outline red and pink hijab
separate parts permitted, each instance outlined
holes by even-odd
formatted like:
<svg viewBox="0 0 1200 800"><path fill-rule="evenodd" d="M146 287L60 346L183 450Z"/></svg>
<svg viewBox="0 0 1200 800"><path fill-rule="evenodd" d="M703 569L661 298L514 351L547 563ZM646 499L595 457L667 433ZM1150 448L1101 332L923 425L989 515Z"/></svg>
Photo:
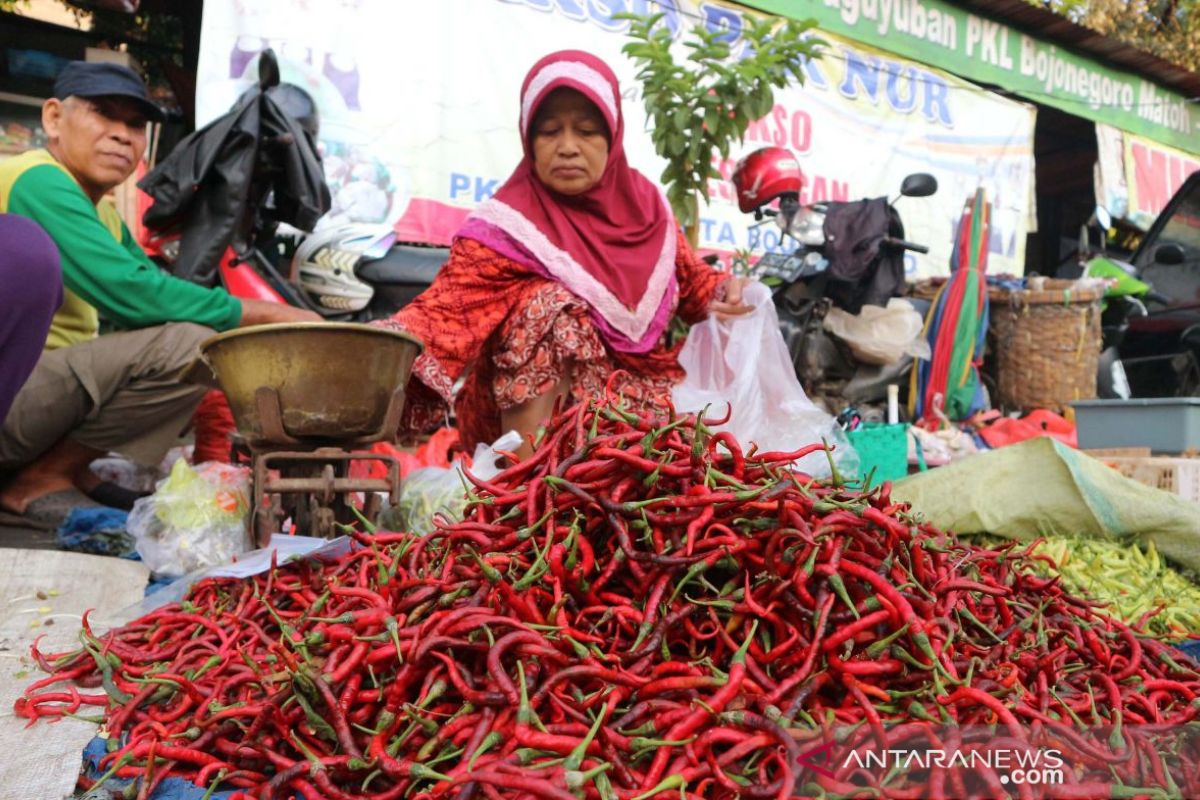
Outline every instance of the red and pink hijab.
<svg viewBox="0 0 1200 800"><path fill-rule="evenodd" d="M654 348L666 327L677 289L675 275L677 233L673 216L661 191L627 162L622 142L624 129L620 92L615 75L604 62L587 52L567 50L547 55L533 66L522 85L519 127L525 156L496 195L473 212L455 237L476 240L548 279L557 281L589 304L593 321L608 346L620 352L643 353ZM535 175L530 135L540 104L555 90L564 86L580 91L600 110L611 132L608 160L599 184L586 192L569 198L546 187Z"/></svg>

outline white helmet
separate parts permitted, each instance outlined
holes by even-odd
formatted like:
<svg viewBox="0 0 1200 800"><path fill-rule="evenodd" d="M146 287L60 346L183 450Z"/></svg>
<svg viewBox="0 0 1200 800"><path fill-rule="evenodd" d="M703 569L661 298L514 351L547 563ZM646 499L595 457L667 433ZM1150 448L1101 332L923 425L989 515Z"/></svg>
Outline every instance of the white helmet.
<svg viewBox="0 0 1200 800"><path fill-rule="evenodd" d="M347 224L315 232L304 240L294 255L298 284L324 316L333 316L360 311L366 307L374 295L374 288L357 277L356 269L363 256L380 257L395 242L395 233L387 226L360 224Z"/></svg>

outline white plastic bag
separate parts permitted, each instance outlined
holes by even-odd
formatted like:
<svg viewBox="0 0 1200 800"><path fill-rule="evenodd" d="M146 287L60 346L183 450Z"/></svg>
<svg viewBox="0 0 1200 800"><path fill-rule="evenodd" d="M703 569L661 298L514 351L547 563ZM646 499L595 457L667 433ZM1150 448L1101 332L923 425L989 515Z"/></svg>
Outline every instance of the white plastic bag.
<svg viewBox="0 0 1200 800"><path fill-rule="evenodd" d="M864 305L857 316L837 307L830 309L824 321L824 328L847 343L856 359L869 364L893 364L906 354L927 361L931 356L930 347L923 333L924 322L922 316L908 301L901 298L891 298L886 307Z"/></svg>
<svg viewBox="0 0 1200 800"><path fill-rule="evenodd" d="M478 444L474 453L470 470L473 475L482 480L489 480L497 475L502 469L500 462L502 457L498 451L514 452L521 445L522 441L520 434L514 430L510 430L490 445Z"/></svg>
<svg viewBox="0 0 1200 800"><path fill-rule="evenodd" d="M732 405L732 418L717 430L729 430L745 449L756 442L761 450L789 451L824 441L835 446L834 454L839 470L848 475L857 471L858 457L834 419L809 400L796 376L785 345L768 287L752 282L743 293L744 302L755 307L752 313L724 320L712 316L692 328L678 358L687 373L685 380L673 390L673 400L677 410L698 412L708 405L712 416L723 416L726 402ZM818 451L799 461L796 468L816 476L829 476L830 470L826 453Z"/></svg>
<svg viewBox="0 0 1200 800"><path fill-rule="evenodd" d="M450 523L461 520L466 504L466 488L471 485L462 472L462 463L456 459L448 468L428 467L415 470L407 475L402 483L400 500L396 506L384 512L380 519L381 527L426 535L435 528L435 515ZM470 470L473 475L485 481L493 477L500 471L498 450L515 450L522 443L517 431L510 431L490 445L481 444L476 447Z"/></svg>
<svg viewBox="0 0 1200 800"><path fill-rule="evenodd" d="M247 551L250 546L246 523L249 504L249 469L216 462L208 462L192 467L183 459L178 459L168 476L157 484L155 493L136 502L127 519L127 531L134 538L137 552L156 577L179 577L193 570L225 563L236 555Z"/></svg>
<svg viewBox="0 0 1200 800"><path fill-rule="evenodd" d="M928 466L940 466L978 453L979 449L971 435L956 426L948 426L935 431L929 431L913 425L908 431L908 463L919 463L923 461Z"/></svg>

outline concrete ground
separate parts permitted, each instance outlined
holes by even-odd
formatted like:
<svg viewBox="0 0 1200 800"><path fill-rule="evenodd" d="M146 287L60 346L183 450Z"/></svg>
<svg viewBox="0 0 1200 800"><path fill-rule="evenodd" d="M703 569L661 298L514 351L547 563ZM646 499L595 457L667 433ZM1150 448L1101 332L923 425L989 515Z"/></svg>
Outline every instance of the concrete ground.
<svg viewBox="0 0 1200 800"><path fill-rule="evenodd" d="M44 549L57 549L56 537L53 530L29 527L21 518L0 511L0 548Z"/></svg>

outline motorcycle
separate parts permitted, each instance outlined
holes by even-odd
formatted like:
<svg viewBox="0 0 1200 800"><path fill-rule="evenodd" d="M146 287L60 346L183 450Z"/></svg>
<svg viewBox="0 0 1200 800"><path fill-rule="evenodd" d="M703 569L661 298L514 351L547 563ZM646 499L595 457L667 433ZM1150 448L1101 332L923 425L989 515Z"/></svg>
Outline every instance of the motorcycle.
<svg viewBox="0 0 1200 800"><path fill-rule="evenodd" d="M1200 393L1200 319L1196 315L1195 285L1187 285L1186 252L1179 242L1160 240L1166 224L1180 204L1173 200L1133 254L1133 263L1108 256L1105 233L1113 226L1108 210L1100 206L1081 229L1077 258L1086 277L1107 281L1101 314L1102 347L1097 378L1097 394L1104 399L1128 399L1136 397L1194 396ZM1176 291L1175 298L1157 290L1135 263L1151 265ZM1090 228L1100 229L1098 251L1091 250Z"/></svg>
<svg viewBox="0 0 1200 800"><path fill-rule="evenodd" d="M394 232L382 225L351 225L309 233L331 205L316 144L320 121L313 97L298 86L281 82L276 58L269 48L260 57L258 83L244 94L227 114L186 139L138 184L154 201L145 214L146 236L142 243L148 255L167 271L206 286L221 285L236 297L284 303L314 311L331 320L363 322L390 316L427 287L448 255L448 248L397 245Z"/></svg>
<svg viewBox="0 0 1200 800"><path fill-rule="evenodd" d="M895 206L900 197L927 197L937 192L937 179L926 173L911 174L902 181L898 198L802 204L799 199L804 180L797 159L785 148L765 147L746 156L736 166L733 177L740 211L753 214L758 224L775 224L795 246L787 252L768 252L756 262L752 273L772 288L773 299L796 374L809 396L835 414L849 405L882 419L888 384L905 384L909 378L911 359L906 357L889 364L867 364L855 357L847 343L827 332L824 320L834 306L855 314L865 305L886 305L888 299L902 295L905 286L903 252L928 253L928 247L905 240L903 224ZM923 319L929 305L926 300L909 299Z"/></svg>

